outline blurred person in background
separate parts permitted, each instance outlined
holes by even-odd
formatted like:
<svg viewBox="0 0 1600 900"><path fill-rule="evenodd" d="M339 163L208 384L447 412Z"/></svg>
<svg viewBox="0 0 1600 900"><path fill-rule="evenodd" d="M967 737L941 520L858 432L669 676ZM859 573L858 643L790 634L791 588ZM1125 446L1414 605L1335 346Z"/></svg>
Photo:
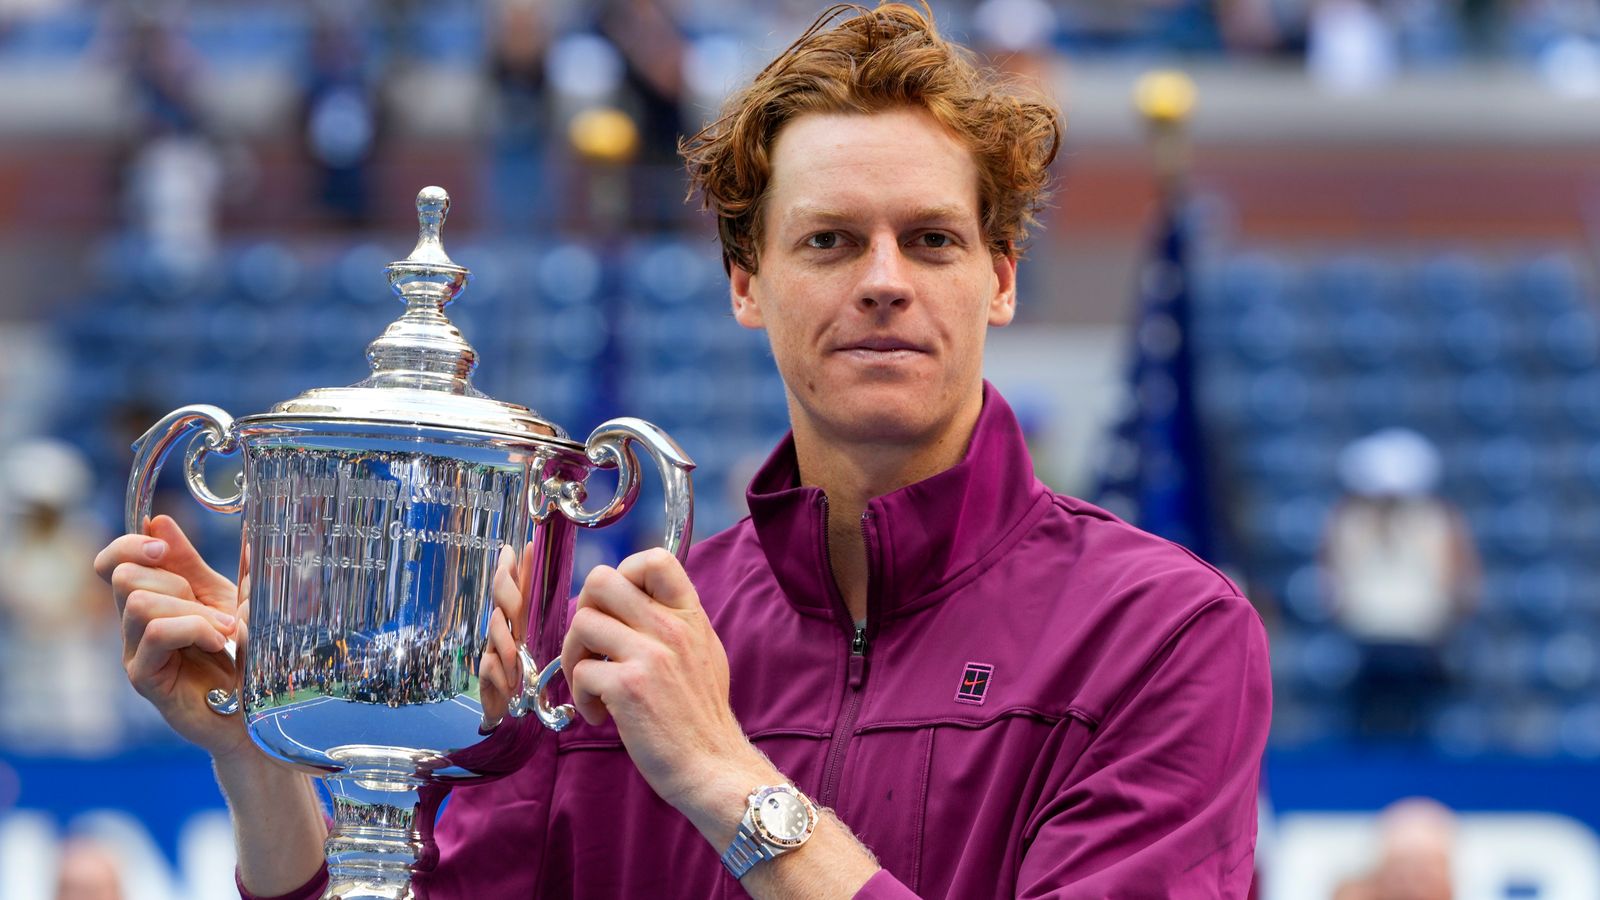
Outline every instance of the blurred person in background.
<svg viewBox="0 0 1600 900"><path fill-rule="evenodd" d="M1391 805L1379 816L1380 843L1377 862L1371 871L1341 883L1332 900L1451 900L1454 896L1452 867L1457 825L1454 813L1442 804L1427 798L1410 798Z"/></svg>
<svg viewBox="0 0 1600 900"><path fill-rule="evenodd" d="M313 171L316 204L330 223L341 228L361 228L370 224L372 205L370 195L371 173L381 135L381 98L364 31L366 5L320 3L314 9L309 62L302 91L301 126L303 147Z"/></svg>
<svg viewBox="0 0 1600 900"><path fill-rule="evenodd" d="M68 838L62 845L57 867L57 876L54 900L123 900L124 895L119 861L114 853L98 841L83 837Z"/></svg>
<svg viewBox="0 0 1600 900"><path fill-rule="evenodd" d="M217 147L208 134L195 89L201 73L200 60L169 13L131 12L125 27L125 67L138 117L137 133L122 172L122 193L130 233L146 242L151 258L164 268L182 275L194 275L211 263L217 248L217 223L224 165Z"/></svg>
<svg viewBox="0 0 1600 900"><path fill-rule="evenodd" d="M1004 71L1023 77L1042 87L1054 83L1052 41L1059 25L1055 10L1044 0L984 0L972 12L972 23L977 39L976 49L991 64Z"/></svg>
<svg viewBox="0 0 1600 900"><path fill-rule="evenodd" d="M631 178L631 206L635 227L664 228L681 220L684 187L677 157L678 139L691 130L684 107L686 42L681 27L663 0L604 0L595 19L599 33L614 45L623 61L623 109L634 121L638 134L638 150Z"/></svg>
<svg viewBox="0 0 1600 900"><path fill-rule="evenodd" d="M5 541L0 542L0 616L4 617L0 666L0 742L15 749L87 755L114 750L123 737L118 702L124 694L121 675L106 655L115 644L114 618L106 611L104 589L81 563L104 540L104 534L81 506L92 486L88 463L74 447L54 440L38 439L20 444L0 457L0 501L3 505Z"/></svg>
<svg viewBox="0 0 1600 900"><path fill-rule="evenodd" d="M1441 467L1437 449L1419 433L1399 428L1378 432L1350 444L1339 454L1338 469L1346 494L1333 511L1326 528L1322 560L1335 622L1360 646L1361 662L1354 689L1361 733L1369 736L1410 738L1418 735L1447 684L1441 651L1463 619L1473 610L1480 587L1480 570L1475 545L1457 508L1434 493Z"/></svg>
<svg viewBox="0 0 1600 900"><path fill-rule="evenodd" d="M546 69L551 36L549 0L497 0L488 6L490 49L488 75L491 86L491 104L488 128L491 146L490 170L492 214L498 228L513 233L523 233L548 222L555 180L549 176L550 155L548 144L553 116L551 90Z"/></svg>

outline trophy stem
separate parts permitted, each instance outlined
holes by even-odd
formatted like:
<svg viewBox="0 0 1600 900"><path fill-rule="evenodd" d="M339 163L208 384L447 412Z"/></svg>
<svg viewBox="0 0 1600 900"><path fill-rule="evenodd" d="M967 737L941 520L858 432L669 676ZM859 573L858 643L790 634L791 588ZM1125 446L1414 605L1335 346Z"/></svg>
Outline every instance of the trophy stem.
<svg viewBox="0 0 1600 900"><path fill-rule="evenodd" d="M410 882L420 858L437 854L432 838L433 818L438 803L425 803L419 791L423 784L414 777L397 776L393 770L355 770L323 779L332 795L334 819L325 847L329 871L329 884L323 900L415 900L416 894Z"/></svg>

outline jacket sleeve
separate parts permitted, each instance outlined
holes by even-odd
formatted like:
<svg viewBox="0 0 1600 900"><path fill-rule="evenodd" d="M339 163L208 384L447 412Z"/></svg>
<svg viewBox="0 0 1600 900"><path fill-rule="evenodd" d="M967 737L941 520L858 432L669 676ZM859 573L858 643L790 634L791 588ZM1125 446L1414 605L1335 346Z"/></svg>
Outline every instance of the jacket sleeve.
<svg viewBox="0 0 1600 900"><path fill-rule="evenodd" d="M1266 635L1258 614L1242 597L1230 596L1208 602L1175 629L1101 721L1084 749L1029 819L1016 891L1020 898L1096 897L1245 898L1253 877L1260 764L1270 724L1271 690Z"/></svg>
<svg viewBox="0 0 1600 900"><path fill-rule="evenodd" d="M327 884L328 872L325 862L320 869L310 881L290 893L269 897L254 895L245 889L236 869L235 876L235 882L241 897L245 900L320 900Z"/></svg>

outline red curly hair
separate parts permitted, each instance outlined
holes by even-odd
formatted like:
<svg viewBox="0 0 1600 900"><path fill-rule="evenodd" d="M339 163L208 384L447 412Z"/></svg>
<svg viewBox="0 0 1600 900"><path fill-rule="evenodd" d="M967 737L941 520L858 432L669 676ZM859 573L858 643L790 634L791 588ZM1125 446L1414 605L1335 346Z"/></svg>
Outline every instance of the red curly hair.
<svg viewBox="0 0 1600 900"><path fill-rule="evenodd" d="M700 192L703 207L716 214L725 265L757 272L764 205L771 178L771 150L779 131L792 119L808 113L871 113L901 107L923 107L973 152L979 173L980 218L986 241L993 253L1018 257L1020 244L1047 199L1051 165L1061 141L1060 113L1049 101L976 66L967 50L940 37L926 4L921 10L903 3L885 3L873 9L842 3L825 10L798 40L727 101L718 119L679 145L691 180L690 196Z"/></svg>

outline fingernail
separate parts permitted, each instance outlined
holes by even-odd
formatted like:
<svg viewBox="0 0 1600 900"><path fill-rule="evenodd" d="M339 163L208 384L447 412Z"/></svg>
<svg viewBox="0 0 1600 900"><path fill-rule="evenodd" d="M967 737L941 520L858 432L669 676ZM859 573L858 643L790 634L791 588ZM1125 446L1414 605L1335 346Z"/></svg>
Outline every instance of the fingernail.
<svg viewBox="0 0 1600 900"><path fill-rule="evenodd" d="M164 541L158 540L151 540L144 545L143 551L147 558L154 560L160 558L167 551L167 545Z"/></svg>
<svg viewBox="0 0 1600 900"><path fill-rule="evenodd" d="M233 615L220 612L214 612L213 615L218 624L225 628L230 627L235 623L236 619Z"/></svg>

